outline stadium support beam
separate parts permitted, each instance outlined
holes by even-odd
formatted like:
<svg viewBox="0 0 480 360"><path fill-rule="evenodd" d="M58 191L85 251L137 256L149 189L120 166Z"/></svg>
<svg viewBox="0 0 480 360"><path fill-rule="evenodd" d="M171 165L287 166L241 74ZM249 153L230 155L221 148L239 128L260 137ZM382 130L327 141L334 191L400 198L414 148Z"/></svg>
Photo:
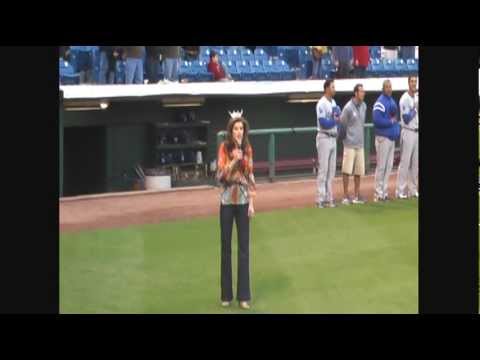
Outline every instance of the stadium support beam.
<svg viewBox="0 0 480 360"><path fill-rule="evenodd" d="M273 182L275 177L275 135L276 134L272 133L269 135L268 152L269 172L269 178L270 182Z"/></svg>
<svg viewBox="0 0 480 360"><path fill-rule="evenodd" d="M59 197L63 197L63 191L64 171L64 134L63 113L64 109L63 108L63 92L64 91L60 90L59 95Z"/></svg>

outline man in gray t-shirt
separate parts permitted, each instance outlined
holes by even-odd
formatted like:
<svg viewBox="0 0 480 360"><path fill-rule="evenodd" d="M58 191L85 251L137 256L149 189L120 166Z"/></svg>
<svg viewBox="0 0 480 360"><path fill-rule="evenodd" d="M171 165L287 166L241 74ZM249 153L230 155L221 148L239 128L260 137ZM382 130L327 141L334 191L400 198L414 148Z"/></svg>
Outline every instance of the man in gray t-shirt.
<svg viewBox="0 0 480 360"><path fill-rule="evenodd" d="M365 94L362 83L354 86L354 95L344 107L340 118L341 123L345 130L345 137L343 141L344 148L342 166L344 193L344 198L341 204L363 204L365 201L360 198L360 177L365 174L364 145L364 127L366 112L366 105L364 101ZM354 175L355 196L351 201L348 195L349 175Z"/></svg>

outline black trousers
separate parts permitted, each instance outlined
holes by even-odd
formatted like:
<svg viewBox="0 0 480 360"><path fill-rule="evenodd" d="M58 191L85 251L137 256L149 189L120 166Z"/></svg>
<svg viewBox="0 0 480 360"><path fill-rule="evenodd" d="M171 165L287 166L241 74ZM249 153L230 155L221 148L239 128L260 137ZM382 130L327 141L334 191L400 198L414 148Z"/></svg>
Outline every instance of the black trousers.
<svg viewBox="0 0 480 360"><path fill-rule="evenodd" d="M237 301L248 301L251 299L250 288L249 263L249 229L248 204L243 205L220 205L220 212L221 242L221 301L233 301L232 280L232 266L231 255L232 231L234 218L236 223L238 238L238 244Z"/></svg>

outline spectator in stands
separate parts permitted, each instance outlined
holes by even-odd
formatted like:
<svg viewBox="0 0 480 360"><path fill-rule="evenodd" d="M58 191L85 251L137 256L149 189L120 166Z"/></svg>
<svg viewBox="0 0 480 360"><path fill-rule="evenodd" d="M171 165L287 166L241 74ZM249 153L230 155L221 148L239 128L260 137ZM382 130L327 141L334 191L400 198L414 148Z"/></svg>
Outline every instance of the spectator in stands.
<svg viewBox="0 0 480 360"><path fill-rule="evenodd" d="M100 56L100 65L99 84L114 84L115 66L115 59L114 55L115 47L113 46L99 46Z"/></svg>
<svg viewBox="0 0 480 360"><path fill-rule="evenodd" d="M369 47L367 46L352 46L353 54L353 60L354 70L353 72L355 77L360 78L365 77L366 70L368 66L370 58Z"/></svg>
<svg viewBox="0 0 480 360"><path fill-rule="evenodd" d="M93 77L93 65L92 46L72 46L71 50L76 52L76 64L77 70L80 75L80 84L88 83L92 83Z"/></svg>
<svg viewBox="0 0 480 360"><path fill-rule="evenodd" d="M161 48L160 46L146 46L146 67L147 67L146 71L149 84L155 84L160 81L159 76L160 71L161 73L161 63L162 59Z"/></svg>
<svg viewBox="0 0 480 360"><path fill-rule="evenodd" d="M139 84L143 84L143 71L144 73L143 64L143 58L145 51L145 46L125 46L124 49L126 61L126 84L133 84L131 83Z"/></svg>
<svg viewBox="0 0 480 360"><path fill-rule="evenodd" d="M384 46L384 57L385 59L396 60L398 57L398 46Z"/></svg>
<svg viewBox="0 0 480 360"><path fill-rule="evenodd" d="M333 46L332 52L333 58L334 63L337 69L336 77L341 78L349 78L350 74L353 69L353 55L351 46Z"/></svg>
<svg viewBox="0 0 480 360"><path fill-rule="evenodd" d="M405 61L408 59L414 59L415 57L415 46L401 46L400 49L400 58L404 60Z"/></svg>
<svg viewBox="0 0 480 360"><path fill-rule="evenodd" d="M186 61L190 61L197 60L199 56L200 52L200 47L198 46L183 46L184 54L184 58Z"/></svg>
<svg viewBox="0 0 480 360"><path fill-rule="evenodd" d="M224 68L221 63L220 63L218 54L214 51L212 50L210 53L210 61L207 67L208 71L213 74L214 80L215 81L227 81L231 80L231 76L228 73Z"/></svg>
<svg viewBox="0 0 480 360"><path fill-rule="evenodd" d="M327 47L325 46L313 46L312 49L312 54L311 71L309 68L307 71L307 77L310 79L320 79L324 78L324 75L322 69L322 58L327 52Z"/></svg>
<svg viewBox="0 0 480 360"><path fill-rule="evenodd" d="M162 49L163 66L164 78L164 82L178 82L178 72L180 57L180 46L163 46Z"/></svg>
<svg viewBox="0 0 480 360"><path fill-rule="evenodd" d="M59 58L63 59L65 61L70 62L71 58L70 46L60 46L59 49Z"/></svg>
<svg viewBox="0 0 480 360"><path fill-rule="evenodd" d="M114 48L113 46L112 60L114 72L114 83L117 84L124 83L125 81L118 78L117 69L117 64L122 61L125 61L125 52L123 47L119 46L115 46Z"/></svg>

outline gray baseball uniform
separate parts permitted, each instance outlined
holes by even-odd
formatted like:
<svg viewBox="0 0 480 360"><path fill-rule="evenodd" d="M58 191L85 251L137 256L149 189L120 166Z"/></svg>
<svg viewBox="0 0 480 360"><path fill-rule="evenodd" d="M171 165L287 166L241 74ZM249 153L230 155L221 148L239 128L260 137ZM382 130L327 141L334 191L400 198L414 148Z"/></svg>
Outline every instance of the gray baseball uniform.
<svg viewBox="0 0 480 360"><path fill-rule="evenodd" d="M377 164L375 174L375 197L378 199L384 198L388 196L388 182L393 166L394 155L395 147L395 141L383 136L375 136L375 144L377 160Z"/></svg>
<svg viewBox="0 0 480 360"><path fill-rule="evenodd" d="M333 109L336 105L334 99L328 100L324 95L318 102L316 106L317 124L318 134L317 132L316 142L318 157L318 162L319 166L317 178L317 203L320 204L325 201L329 202L333 201L332 185L332 181L335 175L336 165L336 147L337 127L335 126L329 129L323 129L320 123L320 119L333 119Z"/></svg>
<svg viewBox="0 0 480 360"><path fill-rule="evenodd" d="M418 92L412 97L407 91L401 97L400 102L401 124L402 128L400 148L401 148L401 155L398 173L397 184L396 191L397 195L407 195L406 190L408 189L409 195L411 196L415 195L417 191L418 167L418 130L419 126L418 107ZM411 117L412 111L413 110L415 115ZM410 120L407 125L405 120Z"/></svg>

